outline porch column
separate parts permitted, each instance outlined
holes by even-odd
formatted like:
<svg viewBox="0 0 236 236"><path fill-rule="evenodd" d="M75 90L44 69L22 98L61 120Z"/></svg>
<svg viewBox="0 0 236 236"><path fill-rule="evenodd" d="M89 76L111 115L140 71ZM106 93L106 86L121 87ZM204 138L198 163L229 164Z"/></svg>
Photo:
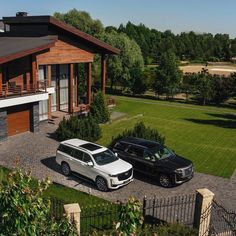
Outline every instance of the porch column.
<svg viewBox="0 0 236 236"><path fill-rule="evenodd" d="M57 101L56 100L57 104L57 111L60 111L60 66L58 63L56 66L56 94L57 94L56 99Z"/></svg>
<svg viewBox="0 0 236 236"><path fill-rule="evenodd" d="M51 85L51 65L47 65L47 79L48 87L52 86ZM51 119L52 115L51 114L51 102L52 104L51 98L51 94L49 94L48 103L48 119Z"/></svg>
<svg viewBox="0 0 236 236"><path fill-rule="evenodd" d="M33 55L31 57L31 72L32 72L31 76L32 82L34 89L38 90L37 89L37 68L36 57L37 56Z"/></svg>
<svg viewBox="0 0 236 236"><path fill-rule="evenodd" d="M87 86L87 103L90 105L92 101L92 62L89 62L88 65L88 71Z"/></svg>
<svg viewBox="0 0 236 236"><path fill-rule="evenodd" d="M73 113L73 109L74 97L74 87L73 83L74 77L74 64L69 64L69 89L68 88L69 96L69 113Z"/></svg>
<svg viewBox="0 0 236 236"><path fill-rule="evenodd" d="M76 108L78 105L78 64L79 63L75 64L74 71L74 77L75 75L74 82L75 82L74 85L74 91L75 95L74 93L75 103Z"/></svg>
<svg viewBox="0 0 236 236"><path fill-rule="evenodd" d="M30 90L30 72L26 72L26 86L27 90Z"/></svg>
<svg viewBox="0 0 236 236"><path fill-rule="evenodd" d="M2 68L0 65L0 96L2 96L2 87L3 77Z"/></svg>
<svg viewBox="0 0 236 236"><path fill-rule="evenodd" d="M101 90L103 94L105 94L106 80L106 55L104 54L102 54L101 61Z"/></svg>

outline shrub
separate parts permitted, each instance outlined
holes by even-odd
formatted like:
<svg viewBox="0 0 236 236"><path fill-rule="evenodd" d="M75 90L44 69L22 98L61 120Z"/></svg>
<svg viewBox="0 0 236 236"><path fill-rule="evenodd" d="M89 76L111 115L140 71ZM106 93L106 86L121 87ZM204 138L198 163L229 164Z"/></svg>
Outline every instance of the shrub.
<svg viewBox="0 0 236 236"><path fill-rule="evenodd" d="M98 123L105 123L109 121L110 119L110 115L107 106L105 98L102 92L98 92L94 97L93 101L90 107L90 113L92 117L96 119Z"/></svg>
<svg viewBox="0 0 236 236"><path fill-rule="evenodd" d="M143 138L149 140L156 141L163 145L164 145L165 140L164 136L160 135L158 131L149 127L146 127L144 123L142 122L137 122L133 129L124 130L123 133L120 134L115 137L112 137L112 140L109 146L111 147L114 146L117 141L123 138L128 137L134 137Z"/></svg>
<svg viewBox="0 0 236 236"><path fill-rule="evenodd" d="M138 230L136 236L151 236L155 235L162 236L194 236L198 235L196 230L189 227L181 224L176 223L174 224L165 224L158 226L154 226L146 225Z"/></svg>
<svg viewBox="0 0 236 236"><path fill-rule="evenodd" d="M100 128L98 123L97 122L93 117L89 116L84 118L80 118L73 116L71 116L67 121L64 117L63 119L60 123L58 128L56 131L56 136L58 140L62 141L67 139L76 138L83 139L89 141L97 141L101 136L101 128Z"/></svg>
<svg viewBox="0 0 236 236"><path fill-rule="evenodd" d="M119 214L119 221L116 225L116 230L118 230L118 232L125 236L127 236L131 234L136 233L138 227L142 225L143 221L143 218L141 209L141 205L140 201L136 200L132 197L131 197L125 205L120 205Z"/></svg>
<svg viewBox="0 0 236 236"><path fill-rule="evenodd" d="M67 218L64 218L59 222L52 218L50 212L50 200L46 200L42 198L43 192L49 187L49 180L37 181L37 184L32 185L32 178L30 173L24 173L19 169L17 169L8 173L6 181L2 181L0 184L0 235L27 235L31 236L44 235L50 235L54 236L59 235L65 236L66 235L76 235L74 227L68 222Z"/></svg>

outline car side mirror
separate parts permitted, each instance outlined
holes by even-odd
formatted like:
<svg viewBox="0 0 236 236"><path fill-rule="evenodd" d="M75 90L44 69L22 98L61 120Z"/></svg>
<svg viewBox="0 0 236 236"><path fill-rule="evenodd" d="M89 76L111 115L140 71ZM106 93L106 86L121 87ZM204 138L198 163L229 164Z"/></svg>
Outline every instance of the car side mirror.
<svg viewBox="0 0 236 236"><path fill-rule="evenodd" d="M118 157L118 153L114 153L116 157Z"/></svg>
<svg viewBox="0 0 236 236"><path fill-rule="evenodd" d="M92 161L89 161L87 164L88 166L93 167L94 165Z"/></svg>

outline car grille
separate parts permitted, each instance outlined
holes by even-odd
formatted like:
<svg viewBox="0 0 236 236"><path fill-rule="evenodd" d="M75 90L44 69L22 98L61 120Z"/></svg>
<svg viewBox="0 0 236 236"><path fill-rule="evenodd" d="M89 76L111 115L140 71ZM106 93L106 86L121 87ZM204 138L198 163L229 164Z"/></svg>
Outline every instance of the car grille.
<svg viewBox="0 0 236 236"><path fill-rule="evenodd" d="M190 166L184 169L184 176L188 176L192 174L192 166Z"/></svg>
<svg viewBox="0 0 236 236"><path fill-rule="evenodd" d="M120 181L125 180L129 178L131 177L129 176L131 176L133 171L132 168L131 169L127 171L120 174L118 174L118 180Z"/></svg>

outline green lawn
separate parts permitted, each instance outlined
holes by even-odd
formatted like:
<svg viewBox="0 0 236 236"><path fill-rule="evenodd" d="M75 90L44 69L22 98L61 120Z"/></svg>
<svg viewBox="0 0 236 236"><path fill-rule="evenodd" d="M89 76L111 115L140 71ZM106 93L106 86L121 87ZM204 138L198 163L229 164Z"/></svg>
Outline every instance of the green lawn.
<svg viewBox="0 0 236 236"><path fill-rule="evenodd" d="M176 152L181 155L192 160L196 171L229 178L233 173L236 167L236 110L230 109L219 108L180 104L180 103L158 101L116 96L117 105L114 111L124 112L128 115L126 117L103 126L103 136L98 142L104 145L108 145L112 137L127 128L131 128L138 121L143 121L147 125L158 129L161 134L165 136L166 140L166 145L172 148Z"/></svg>

